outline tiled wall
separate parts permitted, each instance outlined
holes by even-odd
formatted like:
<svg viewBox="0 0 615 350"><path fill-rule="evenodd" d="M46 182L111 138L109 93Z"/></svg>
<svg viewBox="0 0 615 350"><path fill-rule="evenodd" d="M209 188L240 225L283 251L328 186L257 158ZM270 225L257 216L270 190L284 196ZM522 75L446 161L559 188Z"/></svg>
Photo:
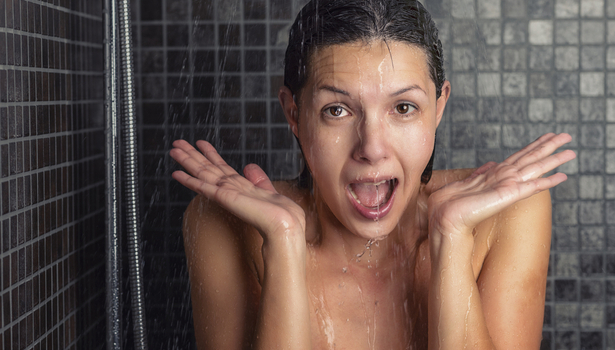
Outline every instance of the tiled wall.
<svg viewBox="0 0 615 350"><path fill-rule="evenodd" d="M427 6L438 21L445 50L448 77L454 89L438 139L438 168L475 167L489 160L500 160L547 131L572 133L574 140L570 147L578 152L579 158L563 168L570 180L553 191L553 244L544 329L543 349L615 349L615 255L608 250L615 245L615 0L425 0ZM144 214L149 308L154 310L150 334L155 329L167 344L173 339L188 339L184 327L190 327L189 296L180 230L182 212L192 196L169 178L173 165L166 154L173 139L181 137L189 140L206 139L213 141L230 163L238 167L254 160L275 177L297 174L297 150L277 106L276 91L282 80L282 62L288 28L302 1L262 0L143 0L134 2L136 56L138 64L140 132Z"/></svg>
<svg viewBox="0 0 615 350"><path fill-rule="evenodd" d="M56 0L51 1L0 0L0 159L1 223L0 258L1 270L0 293L0 349L103 349L105 336L104 289L104 120L102 98L103 89L102 2L91 0Z"/></svg>

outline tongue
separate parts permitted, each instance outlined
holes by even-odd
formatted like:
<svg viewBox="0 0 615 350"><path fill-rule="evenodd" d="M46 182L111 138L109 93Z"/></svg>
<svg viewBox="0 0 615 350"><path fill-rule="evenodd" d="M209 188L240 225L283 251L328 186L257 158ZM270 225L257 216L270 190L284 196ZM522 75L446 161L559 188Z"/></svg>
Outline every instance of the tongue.
<svg viewBox="0 0 615 350"><path fill-rule="evenodd" d="M362 205L366 207L374 208L383 204L386 202L387 198L386 198L389 191L390 182L387 181L377 186L373 184L355 183L350 185L354 193Z"/></svg>

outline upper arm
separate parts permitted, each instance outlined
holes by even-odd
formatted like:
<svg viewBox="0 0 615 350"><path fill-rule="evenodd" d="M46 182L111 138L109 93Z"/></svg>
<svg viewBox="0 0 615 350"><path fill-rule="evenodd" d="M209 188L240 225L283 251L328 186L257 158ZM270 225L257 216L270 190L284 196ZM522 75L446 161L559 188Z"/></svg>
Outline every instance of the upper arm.
<svg viewBox="0 0 615 350"><path fill-rule="evenodd" d="M551 237L551 205L549 191L544 191L529 198L519 202L502 212L497 219L497 235L485 260L477 282L480 293L484 315L490 335L497 349L539 349L542 333L546 283L548 268Z"/></svg>
<svg viewBox="0 0 615 350"><path fill-rule="evenodd" d="M259 286L247 262L246 255L246 240L241 238L246 225L202 196L198 196L191 203L185 213L183 226L184 242L190 279L195 335L199 349L239 349L247 347L251 339L259 296Z"/></svg>

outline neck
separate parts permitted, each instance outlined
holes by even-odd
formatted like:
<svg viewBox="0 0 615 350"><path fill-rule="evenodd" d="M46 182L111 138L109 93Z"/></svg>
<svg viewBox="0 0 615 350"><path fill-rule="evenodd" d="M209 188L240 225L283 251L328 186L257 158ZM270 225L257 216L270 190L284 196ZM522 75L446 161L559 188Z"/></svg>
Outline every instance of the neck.
<svg viewBox="0 0 615 350"><path fill-rule="evenodd" d="M377 240L371 240L357 235L349 230L338 220L318 194L317 188L314 189L314 210L311 214L309 222L313 222L311 233L306 236L313 238L307 240L318 249L331 256L335 256L339 262L360 267L368 268L387 267L399 260L409 258L419 245L426 237L426 231L421 219L424 215L425 206L418 204L422 201L420 195L411 200L395 229Z"/></svg>

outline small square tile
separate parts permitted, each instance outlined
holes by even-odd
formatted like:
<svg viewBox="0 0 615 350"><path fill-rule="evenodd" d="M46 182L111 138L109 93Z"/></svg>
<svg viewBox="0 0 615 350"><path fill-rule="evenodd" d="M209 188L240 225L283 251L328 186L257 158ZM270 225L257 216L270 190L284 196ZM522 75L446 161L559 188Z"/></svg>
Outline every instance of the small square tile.
<svg viewBox="0 0 615 350"><path fill-rule="evenodd" d="M478 27L481 37L487 45L497 45L501 44L501 38L502 28L501 21L483 21L478 23Z"/></svg>
<svg viewBox="0 0 615 350"><path fill-rule="evenodd" d="M588 44L600 44L604 42L605 38L605 23L601 21L592 21L588 20L581 22L581 43Z"/></svg>
<svg viewBox="0 0 615 350"><path fill-rule="evenodd" d="M554 25L555 39L555 43L560 44L579 44L579 22L575 20L557 20Z"/></svg>
<svg viewBox="0 0 615 350"><path fill-rule="evenodd" d="M486 49L481 51L477 53L476 62L477 68L481 71L500 71L501 53L501 48L484 48Z"/></svg>
<svg viewBox="0 0 615 350"><path fill-rule="evenodd" d="M579 89L579 73L561 73L555 75L555 91L557 96L577 96Z"/></svg>
<svg viewBox="0 0 615 350"><path fill-rule="evenodd" d="M583 70L603 70L605 66L605 62L604 58L605 56L605 52L604 47L600 46L586 46L582 48L581 55L581 66Z"/></svg>
<svg viewBox="0 0 615 350"><path fill-rule="evenodd" d="M531 122L550 122L553 118L553 101L550 99L530 99L529 106L529 110L528 117Z"/></svg>
<svg viewBox="0 0 615 350"><path fill-rule="evenodd" d="M527 99L507 98L504 101L504 107L501 114L502 118L504 122L522 122L526 120L527 114Z"/></svg>
<svg viewBox="0 0 615 350"><path fill-rule="evenodd" d="M590 302L599 302L604 300L604 282L600 280L581 280L581 287L580 289L581 301Z"/></svg>
<svg viewBox="0 0 615 350"><path fill-rule="evenodd" d="M478 111L477 115L479 121L484 122L498 122L507 121L503 112L504 105L504 101L499 98L482 98L478 100Z"/></svg>
<svg viewBox="0 0 615 350"><path fill-rule="evenodd" d="M536 70L551 70L553 66L553 46L531 46L530 49L530 68Z"/></svg>
<svg viewBox="0 0 615 350"><path fill-rule="evenodd" d="M452 150L452 157L451 166L454 168L472 168L476 167L476 151L471 149L465 150Z"/></svg>
<svg viewBox="0 0 615 350"><path fill-rule="evenodd" d="M578 157L556 168L556 171L563 172L564 174L571 175L578 174L579 172L579 162Z"/></svg>
<svg viewBox="0 0 615 350"><path fill-rule="evenodd" d="M478 18L499 18L501 15L501 11L500 0L477 0Z"/></svg>
<svg viewBox="0 0 615 350"><path fill-rule="evenodd" d="M579 224L602 224L604 221L604 214L603 203L598 201L593 201L589 202L581 202L579 205Z"/></svg>
<svg viewBox="0 0 615 350"><path fill-rule="evenodd" d="M476 127L476 133L475 144L477 148L484 149L500 149L501 131L500 124L481 124Z"/></svg>
<svg viewBox="0 0 615 350"><path fill-rule="evenodd" d="M534 0L528 2L528 15L532 18L552 18L554 11L554 0Z"/></svg>
<svg viewBox="0 0 615 350"><path fill-rule="evenodd" d="M500 73L478 73L478 96L497 96L501 95L501 91L500 86L501 86Z"/></svg>
<svg viewBox="0 0 615 350"><path fill-rule="evenodd" d="M604 99L600 98L583 98L580 102L580 113L582 121L604 121L606 112L605 103Z"/></svg>
<svg viewBox="0 0 615 350"><path fill-rule="evenodd" d="M453 43L458 44L471 44L475 42L477 38L477 33L476 26L474 21L467 21L459 20L452 23L452 29Z"/></svg>
<svg viewBox="0 0 615 350"><path fill-rule="evenodd" d="M578 190L578 178L574 176L569 176L565 182L560 184L553 189L552 190L553 197L558 200L576 200L578 197L579 188Z"/></svg>
<svg viewBox="0 0 615 350"><path fill-rule="evenodd" d="M577 286L577 280L563 280L557 279L559 280L555 280L554 292L555 296L555 301L567 301L572 302L577 301L578 297Z"/></svg>
<svg viewBox="0 0 615 350"><path fill-rule="evenodd" d="M530 44L535 45L551 45L553 42L553 21L547 20L529 20L529 27L528 31L529 35L529 40Z"/></svg>
<svg viewBox="0 0 615 350"><path fill-rule="evenodd" d="M607 69L611 70L615 70L615 46L608 46L607 50L606 59L606 65Z"/></svg>
<svg viewBox="0 0 615 350"><path fill-rule="evenodd" d="M586 124L581 126L581 134L580 143L583 147L588 148L604 148L604 129L603 125L597 124Z"/></svg>
<svg viewBox="0 0 615 350"><path fill-rule="evenodd" d="M473 147L474 143L474 127L469 124L456 124L451 126L451 146L455 149L469 149Z"/></svg>
<svg viewBox="0 0 615 350"><path fill-rule="evenodd" d="M579 305L573 304L555 304L555 319L556 327L561 328L574 328L578 327L579 317Z"/></svg>
<svg viewBox="0 0 615 350"><path fill-rule="evenodd" d="M476 116L476 108L474 99L456 98L451 98L447 104L446 110L450 111L450 120L456 123L459 122L470 122L475 120Z"/></svg>
<svg viewBox="0 0 615 350"><path fill-rule="evenodd" d="M507 148L514 149L519 149L527 144L527 136L526 129L524 125L512 124L504 124L502 127L502 145Z"/></svg>
<svg viewBox="0 0 615 350"><path fill-rule="evenodd" d="M614 72L611 72L607 73L607 96L611 97L614 96L615 96L615 74Z"/></svg>
<svg viewBox="0 0 615 350"><path fill-rule="evenodd" d="M588 150L582 150L578 152L579 157L580 169L581 173L599 173L603 171L604 167L604 152L600 151Z"/></svg>
<svg viewBox="0 0 615 350"><path fill-rule="evenodd" d="M609 224L615 224L615 202L613 201L607 201L606 204L606 222ZM613 273L615 276L615 271Z"/></svg>
<svg viewBox="0 0 615 350"><path fill-rule="evenodd" d="M555 65L556 69L561 70L573 71L579 69L579 48L576 46L565 46L561 47L555 47Z"/></svg>
<svg viewBox="0 0 615 350"><path fill-rule="evenodd" d="M461 97L459 96L474 97L475 95L475 74L457 74L451 77L451 85L455 86L455 90L456 96Z"/></svg>
<svg viewBox="0 0 615 350"><path fill-rule="evenodd" d="M583 328L602 328L604 323L605 316L604 309L603 305L595 304L582 304L580 312L580 326ZM588 343L583 342L584 345Z"/></svg>
<svg viewBox="0 0 615 350"><path fill-rule="evenodd" d="M582 349L586 349L588 350L592 349L599 350L603 350L603 332L597 331L586 331L584 332L580 332L580 343L584 345L582 345Z"/></svg>
<svg viewBox="0 0 615 350"><path fill-rule="evenodd" d="M603 72L597 73L590 73L584 72L580 74L580 90L581 96L604 96L605 93L604 88L604 82L605 76Z"/></svg>
<svg viewBox="0 0 615 350"><path fill-rule="evenodd" d="M531 73L530 76L530 96L539 98L540 97L551 97L553 93L553 81L551 73Z"/></svg>
<svg viewBox="0 0 615 350"><path fill-rule="evenodd" d="M555 13L556 17L561 18L573 18L578 17L580 8L579 1L581 0L555 0Z"/></svg>
<svg viewBox="0 0 615 350"><path fill-rule="evenodd" d="M579 246L579 239L578 228L575 226L557 226L553 228L553 249L558 252L573 251L577 250Z"/></svg>
<svg viewBox="0 0 615 350"><path fill-rule="evenodd" d="M615 124L607 124L606 127L606 146L609 148L615 148Z"/></svg>
<svg viewBox="0 0 615 350"><path fill-rule="evenodd" d="M606 177L605 175L605 184L606 182L605 189L605 198L608 199L615 199L615 176L611 175L607 175Z"/></svg>
<svg viewBox="0 0 615 350"><path fill-rule="evenodd" d="M555 100L555 121L560 122L576 122L579 118L579 100L574 98L568 99L559 99Z"/></svg>
<svg viewBox="0 0 615 350"><path fill-rule="evenodd" d="M612 20L607 22L607 43L611 44L615 43L615 21Z"/></svg>
<svg viewBox="0 0 615 350"><path fill-rule="evenodd" d="M505 96L525 96L527 88L527 78L526 74L522 73L503 73L503 85L502 89Z"/></svg>
<svg viewBox="0 0 615 350"><path fill-rule="evenodd" d="M518 71L527 69L527 49L524 47L505 47L503 55L503 62L504 70ZM614 50L614 58L615 56L615 48Z"/></svg>
<svg viewBox="0 0 615 350"><path fill-rule="evenodd" d="M607 174L615 174L615 151L611 150L607 150L605 153L606 161L606 168L604 169Z"/></svg>
<svg viewBox="0 0 615 350"><path fill-rule="evenodd" d="M615 17L615 0L606 0L606 12L608 17L611 18Z"/></svg>
<svg viewBox="0 0 615 350"><path fill-rule="evenodd" d="M525 18L527 15L527 0L503 0L503 12L505 17L512 18Z"/></svg>
<svg viewBox="0 0 615 350"><path fill-rule="evenodd" d="M553 204L553 225L577 225L578 221L577 219L578 213L578 204L575 202L561 202Z"/></svg>
<svg viewBox="0 0 615 350"><path fill-rule="evenodd" d="M451 2L451 14L453 18L475 18L475 9L473 0L457 0Z"/></svg>
<svg viewBox="0 0 615 350"><path fill-rule="evenodd" d="M581 199L603 199L603 180L602 176L592 175L584 175L579 178L579 191Z"/></svg>
<svg viewBox="0 0 615 350"><path fill-rule="evenodd" d="M606 104L606 111L605 109L606 115L606 120L609 122L615 122L615 99L607 99Z"/></svg>
<svg viewBox="0 0 615 350"><path fill-rule="evenodd" d="M581 3L581 16L583 17L596 18L603 17L604 13L605 5L604 0L582 0Z"/></svg>
<svg viewBox="0 0 615 350"><path fill-rule="evenodd" d="M454 71L466 71L473 70L475 66L475 62L476 60L474 54L474 50L470 48L466 47L454 47L452 51L453 58L452 62L452 66Z"/></svg>
<svg viewBox="0 0 615 350"><path fill-rule="evenodd" d="M528 27L526 22L516 21L509 22L505 22L504 27L504 44L509 45L518 44L522 44L526 42L527 32Z"/></svg>

